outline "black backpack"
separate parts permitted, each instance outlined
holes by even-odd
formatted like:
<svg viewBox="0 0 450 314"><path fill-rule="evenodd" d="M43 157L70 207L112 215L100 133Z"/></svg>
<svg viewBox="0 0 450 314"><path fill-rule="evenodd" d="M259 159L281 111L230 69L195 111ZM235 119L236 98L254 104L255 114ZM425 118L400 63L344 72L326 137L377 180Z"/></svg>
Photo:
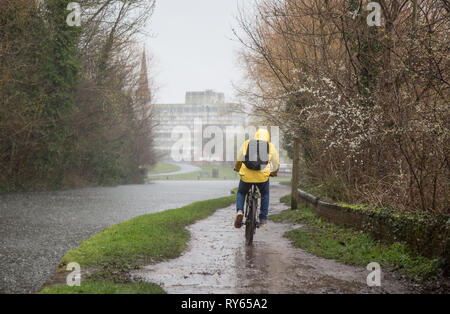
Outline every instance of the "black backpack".
<svg viewBox="0 0 450 314"><path fill-rule="evenodd" d="M248 169L255 170L261 170L265 168L269 162L269 152L270 148L269 146L269 142L260 140L250 140L248 145L246 154L243 162Z"/></svg>

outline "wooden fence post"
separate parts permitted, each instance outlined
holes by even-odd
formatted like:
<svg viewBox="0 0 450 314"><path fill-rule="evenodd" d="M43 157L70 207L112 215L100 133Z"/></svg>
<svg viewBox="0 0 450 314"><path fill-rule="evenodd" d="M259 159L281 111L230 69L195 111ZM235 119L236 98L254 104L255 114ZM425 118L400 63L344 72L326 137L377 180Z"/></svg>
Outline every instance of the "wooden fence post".
<svg viewBox="0 0 450 314"><path fill-rule="evenodd" d="M298 138L294 138L293 157L292 177L291 182L291 209L295 210L296 208L297 210L298 200L298 190L299 160L300 158L299 153L299 146L300 146Z"/></svg>

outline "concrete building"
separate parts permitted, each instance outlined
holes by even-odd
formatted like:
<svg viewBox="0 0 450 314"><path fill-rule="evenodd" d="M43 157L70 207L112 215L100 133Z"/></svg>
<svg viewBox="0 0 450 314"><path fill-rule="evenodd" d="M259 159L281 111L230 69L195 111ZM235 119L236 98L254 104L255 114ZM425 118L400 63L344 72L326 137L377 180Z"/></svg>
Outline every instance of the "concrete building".
<svg viewBox="0 0 450 314"><path fill-rule="evenodd" d="M225 97L224 93L217 93L211 90L205 90L207 91L197 92L187 92L185 98L185 104L188 105L207 105L220 104L224 104Z"/></svg>
<svg viewBox="0 0 450 314"><path fill-rule="evenodd" d="M180 138L173 138L172 134L176 127L187 127L194 138L194 119L201 119L203 130L208 126L218 126L224 130L228 126L243 126L247 123L245 115L233 111L235 104L225 102L225 97L223 93L217 93L211 90L199 92L187 92L185 96L185 104L154 104L154 117L156 124L154 142L155 150L161 154L167 159L171 159L171 151L173 146ZM192 148L192 160L208 160L208 156L195 156ZM193 138L192 140L192 146L193 148Z"/></svg>

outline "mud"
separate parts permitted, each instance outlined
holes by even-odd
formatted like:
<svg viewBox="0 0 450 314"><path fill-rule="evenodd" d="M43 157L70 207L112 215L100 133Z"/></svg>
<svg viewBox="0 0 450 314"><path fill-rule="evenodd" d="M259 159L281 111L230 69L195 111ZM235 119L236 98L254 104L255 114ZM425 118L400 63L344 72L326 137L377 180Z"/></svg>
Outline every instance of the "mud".
<svg viewBox="0 0 450 314"><path fill-rule="evenodd" d="M289 240L283 237L283 233L302 226L269 222L265 228L257 230L253 246L246 246L244 242L244 229L238 230L233 228L234 206L216 211L214 215L189 227L191 238L188 249L179 258L155 265L150 265L132 273L132 278L160 284L169 293L225 293L342 293L409 293L414 292L406 283L396 279L389 273L382 275L382 287L368 287L365 281L369 272L365 268L345 265L335 261L317 257L292 246ZM270 214L278 213L287 207L279 202L280 197L289 193L289 188L281 185L271 184L271 193Z"/></svg>

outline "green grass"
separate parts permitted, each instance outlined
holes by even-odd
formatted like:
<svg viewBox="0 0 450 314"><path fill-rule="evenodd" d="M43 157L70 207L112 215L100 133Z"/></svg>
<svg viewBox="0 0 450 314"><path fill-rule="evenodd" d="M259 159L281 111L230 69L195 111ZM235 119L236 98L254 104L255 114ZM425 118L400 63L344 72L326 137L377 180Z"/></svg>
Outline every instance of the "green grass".
<svg viewBox="0 0 450 314"><path fill-rule="evenodd" d="M338 181L334 180L329 182L325 184L313 184L309 183L304 180L299 180L298 184L298 188L299 188L306 192L316 196L320 196L322 201L326 201L332 203L339 201L348 201L348 198L345 192L345 188L344 188L343 184ZM290 185L290 181L289 183L285 183L286 185Z"/></svg>
<svg viewBox="0 0 450 314"><path fill-rule="evenodd" d="M81 286L76 286L72 287L64 285L58 285L45 288L38 293L42 294L165 294L165 292L162 288L155 284L151 283L138 282L134 283L115 283L111 281L102 281L89 281L83 282Z"/></svg>
<svg viewBox="0 0 450 314"><path fill-rule="evenodd" d="M89 239L81 243L77 249L69 251L60 262L60 268L71 262L77 262L84 268L114 262L120 265L144 264L157 262L176 257L185 249L189 238L189 233L185 227L212 214L217 209L226 207L234 202L234 195L226 197L193 203L182 208L169 210L162 212L140 216L119 224L110 227Z"/></svg>
<svg viewBox="0 0 450 314"><path fill-rule="evenodd" d="M80 264L82 270L89 270L93 272L86 278L86 285L82 282L82 287L51 286L41 291L47 293L77 293L81 291L100 293L104 291L131 291L141 292L138 288L143 287L142 293L149 291L158 293L162 291L142 283L130 283L128 275L129 271L138 268L143 265L153 264L169 259L178 257L186 248L190 235L185 227L214 213L217 209L226 207L235 202L235 194L225 197L193 203L182 208L169 210L162 212L140 216L110 227L89 239L82 242L77 248L66 253L58 265L58 271L63 272L69 263L74 262Z"/></svg>
<svg viewBox="0 0 450 314"><path fill-rule="evenodd" d="M211 164L196 165L201 168L201 171L172 175L168 175L152 177L151 180L239 180L240 178L239 174L234 171L232 167L218 166ZM290 177L271 177L270 180L274 182L290 182ZM213 178L212 173L213 168L218 168L219 174L217 178Z"/></svg>
<svg viewBox="0 0 450 314"><path fill-rule="evenodd" d="M316 216L308 206L301 204L297 210L287 210L277 215L271 216L270 219L276 222L288 222L292 223L303 224L304 227L286 233L285 236L291 240L295 246L305 250L317 256L340 261L347 264L363 266L364 267L371 262L378 262L382 267L393 270L397 270L409 277L429 278L435 276L439 270L437 260L430 259L410 250L404 243L395 243L390 245L379 241L362 232L347 228L339 227ZM290 196L282 197L281 201L290 205Z"/></svg>
<svg viewBox="0 0 450 314"><path fill-rule="evenodd" d="M173 175L169 175L157 177L152 177L151 180L168 180L166 179L173 180L238 180L239 178L238 173L234 172L232 168L228 167L219 166L215 166L210 164L197 165L201 168L201 171ZM212 173L212 168L216 168L219 170L219 174L218 178L213 178Z"/></svg>
<svg viewBox="0 0 450 314"><path fill-rule="evenodd" d="M156 164L150 167L148 167L148 174L152 174L167 173L179 171L181 169L178 165L170 164L172 163L157 162Z"/></svg>

